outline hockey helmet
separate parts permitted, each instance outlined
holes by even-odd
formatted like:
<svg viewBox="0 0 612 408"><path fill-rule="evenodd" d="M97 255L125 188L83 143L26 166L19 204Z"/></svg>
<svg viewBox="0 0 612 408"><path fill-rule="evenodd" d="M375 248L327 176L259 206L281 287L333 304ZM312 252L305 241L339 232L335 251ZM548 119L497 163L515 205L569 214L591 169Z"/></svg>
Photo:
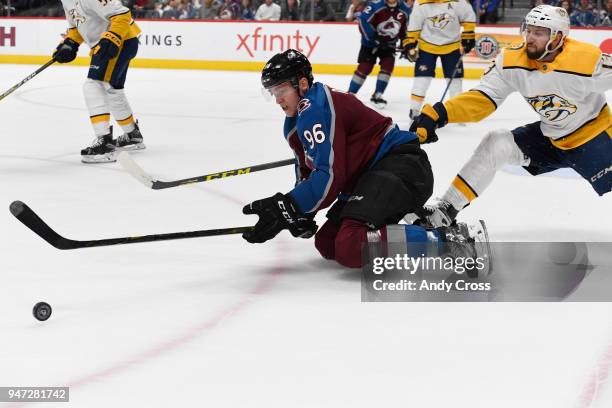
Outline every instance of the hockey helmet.
<svg viewBox="0 0 612 408"><path fill-rule="evenodd" d="M546 51L539 59L543 58L545 55L558 49L562 46L564 39L568 36L570 29L570 21L568 13L564 8L547 5L539 5L531 10L526 16L521 26L521 33L524 37L527 26L534 26L547 28L550 29L549 40L546 46ZM553 49L549 49L550 46L554 41L558 33L562 34L561 42Z"/></svg>
<svg viewBox="0 0 612 408"><path fill-rule="evenodd" d="M268 89L285 82L290 82L294 88L298 87L299 80L304 76L308 81L310 87L313 82L312 67L307 57L300 52L294 49L289 49L281 53L274 55L265 65L261 75L261 81L264 88Z"/></svg>

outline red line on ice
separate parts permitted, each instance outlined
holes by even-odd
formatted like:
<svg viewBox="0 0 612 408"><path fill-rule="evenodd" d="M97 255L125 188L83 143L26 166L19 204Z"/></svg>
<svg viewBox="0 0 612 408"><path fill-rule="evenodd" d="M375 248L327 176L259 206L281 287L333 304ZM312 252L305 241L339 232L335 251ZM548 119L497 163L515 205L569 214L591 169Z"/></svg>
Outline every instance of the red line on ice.
<svg viewBox="0 0 612 408"><path fill-rule="evenodd" d="M586 408L591 407L596 400L600 389L604 386L608 379L610 374L610 370L612 366L612 342L611 340L605 353L601 358L582 390L577 405L580 408Z"/></svg>
<svg viewBox="0 0 612 408"><path fill-rule="evenodd" d="M126 371L136 364L142 363L171 351L191 341L204 332L213 330L226 320L236 315L245 309L252 301L252 295L262 294L268 291L285 267L284 247L282 238L275 241L276 251L275 264L268 269L266 273L249 292L243 294L239 300L225 308L211 318L207 318L181 335L135 355L106 368L77 379L62 386L67 386L72 390L99 381L105 380ZM223 193L215 192L213 193L235 203L242 204L242 202L236 198ZM15 408L30 405L29 403L17 403L3 406L3 408Z"/></svg>

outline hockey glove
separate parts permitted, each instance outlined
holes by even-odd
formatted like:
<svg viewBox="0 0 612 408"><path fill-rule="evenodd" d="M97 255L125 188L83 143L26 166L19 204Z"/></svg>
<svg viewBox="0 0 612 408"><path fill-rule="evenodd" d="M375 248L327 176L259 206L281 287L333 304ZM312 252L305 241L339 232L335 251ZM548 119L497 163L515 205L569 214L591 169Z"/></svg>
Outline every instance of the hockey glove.
<svg viewBox="0 0 612 408"><path fill-rule="evenodd" d="M438 102L432 106L428 104L425 105L422 110L420 115L415 119L411 125L409 130L416 133L421 144L432 143L437 141L438 137L436 133L436 130L446 125L448 121L447 113L446 109L442 103Z"/></svg>
<svg viewBox="0 0 612 408"><path fill-rule="evenodd" d="M475 39L463 39L462 38L461 43L463 49L463 53L466 54L468 53L474 48L475 44Z"/></svg>
<svg viewBox="0 0 612 408"><path fill-rule="evenodd" d="M247 205L243 209L243 214L255 214L259 216L259 219L252 231L244 233L242 237L247 241L251 243L263 243L275 237L278 233L284 229L288 229L294 237L309 238L315 234L318 228L316 222L306 215L301 213L295 205L291 196L278 193L271 197L255 201Z"/></svg>
<svg viewBox="0 0 612 408"><path fill-rule="evenodd" d="M411 62L414 63L418 58L418 53L417 44L415 43L410 43L404 47L402 52L401 57L407 59Z"/></svg>
<svg viewBox="0 0 612 408"><path fill-rule="evenodd" d="M60 63L67 63L73 61L76 57L78 52L79 44L71 39L67 37L64 41L57 46L55 51L52 56L54 60Z"/></svg>
<svg viewBox="0 0 612 408"><path fill-rule="evenodd" d="M114 58L118 55L120 46L122 45L122 40L120 36L112 32L109 31L102 33L100 41L97 44L92 51L94 55L97 55L100 59L105 60L110 60Z"/></svg>

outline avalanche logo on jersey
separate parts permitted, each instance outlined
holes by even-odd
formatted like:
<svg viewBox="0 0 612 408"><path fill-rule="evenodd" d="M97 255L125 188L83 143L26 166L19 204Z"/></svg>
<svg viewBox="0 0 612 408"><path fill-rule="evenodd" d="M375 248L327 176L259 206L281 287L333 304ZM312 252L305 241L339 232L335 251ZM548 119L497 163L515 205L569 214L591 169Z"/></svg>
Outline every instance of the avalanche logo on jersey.
<svg viewBox="0 0 612 408"><path fill-rule="evenodd" d="M376 30L379 35L383 37L395 38L398 36L401 27L400 22L395 19L391 16L386 20L382 22L377 25Z"/></svg>
<svg viewBox="0 0 612 408"><path fill-rule="evenodd" d="M431 22L434 28L440 29L441 30L445 28L451 21L453 21L454 17L447 13L444 13L431 17L428 18Z"/></svg>
<svg viewBox="0 0 612 408"><path fill-rule="evenodd" d="M577 107L569 102L569 101L555 94L551 94L542 96L528 97L526 99L527 101L538 114L544 117L551 122L564 120L566 118L577 111Z"/></svg>
<svg viewBox="0 0 612 408"><path fill-rule="evenodd" d="M77 28L87 20L87 18L79 13L76 8L75 9L71 9L69 10L69 14L70 18L74 21Z"/></svg>
<svg viewBox="0 0 612 408"><path fill-rule="evenodd" d="M309 99L305 98L301 100L300 101L297 108L298 115L300 115L311 106Z"/></svg>
<svg viewBox="0 0 612 408"><path fill-rule="evenodd" d="M308 154L308 152L306 148L304 148L305 165L311 170L313 170L315 169L314 162L314 158Z"/></svg>

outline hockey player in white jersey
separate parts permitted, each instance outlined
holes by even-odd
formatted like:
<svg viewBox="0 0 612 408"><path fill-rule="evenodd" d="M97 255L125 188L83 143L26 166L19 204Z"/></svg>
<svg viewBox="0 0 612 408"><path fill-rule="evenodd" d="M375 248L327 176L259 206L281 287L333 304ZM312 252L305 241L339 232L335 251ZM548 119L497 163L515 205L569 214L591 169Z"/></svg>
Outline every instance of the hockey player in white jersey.
<svg viewBox="0 0 612 408"><path fill-rule="evenodd" d="M444 77L449 81L454 78L449 87L449 93L451 97L460 93L462 89L463 68L461 48L465 54L475 46L475 14L469 2L465 0L416 0L409 20L407 36L402 42L404 48L403 56L415 64L415 77L411 93L410 112L410 118L414 119L418 114L431 82L435 75L436 61L440 56Z"/></svg>
<svg viewBox="0 0 612 408"><path fill-rule="evenodd" d="M531 10L526 17L521 29L525 42L518 47L504 49L484 75L478 86L443 103L425 105L421 114L412 125L410 130L415 131L422 143L437 141L436 129L450 122L476 122L485 118L498 108L510 93L518 91L539 115L541 120L512 130L494 130L485 136L470 159L460 171L441 200L433 206L427 208L423 217L434 226L447 225L453 222L458 212L484 192L498 170L506 164L522 166L534 176L561 168L572 168L586 180L600 196L610 192L612 187L612 117L604 92L612 88L612 58L595 46L567 38L570 27L567 12L562 8L542 4Z"/></svg>
<svg viewBox="0 0 612 408"><path fill-rule="evenodd" d="M138 35L141 31L132 18L130 11L118 0L62 0L68 24L68 29L63 41L56 48L53 57L58 63L68 63L76 58L79 46L84 41L91 49L91 61L87 79L83 86L83 92L96 138L92 145L80 151L83 163L116 162L116 150L127 150L144 149L143 139L132 111L124 92L124 86L130 61L136 56L138 48ZM113 141L110 119L111 115L125 133Z"/></svg>

